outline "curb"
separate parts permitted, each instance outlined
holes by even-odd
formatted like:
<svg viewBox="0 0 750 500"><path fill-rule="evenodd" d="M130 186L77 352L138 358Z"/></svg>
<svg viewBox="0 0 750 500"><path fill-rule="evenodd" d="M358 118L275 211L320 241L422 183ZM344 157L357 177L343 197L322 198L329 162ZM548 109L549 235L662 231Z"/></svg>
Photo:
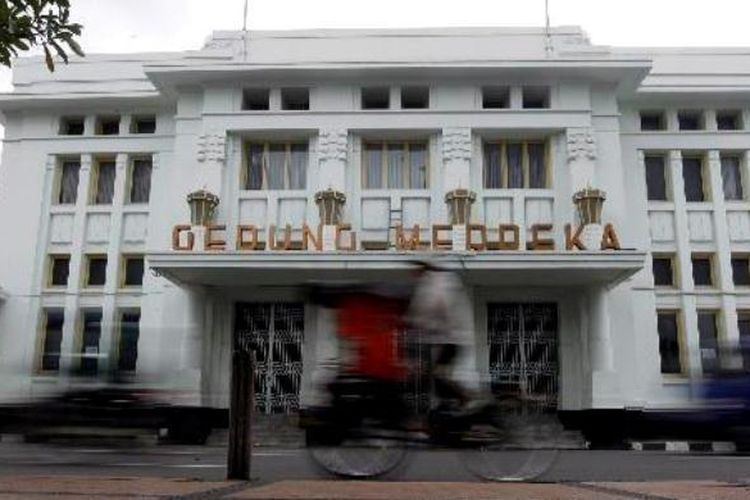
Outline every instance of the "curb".
<svg viewBox="0 0 750 500"><path fill-rule="evenodd" d="M733 442L717 441L644 441L640 442L631 442L631 449L637 451L662 451L678 453L693 453L697 452L708 453L733 453L737 451L736 446Z"/></svg>

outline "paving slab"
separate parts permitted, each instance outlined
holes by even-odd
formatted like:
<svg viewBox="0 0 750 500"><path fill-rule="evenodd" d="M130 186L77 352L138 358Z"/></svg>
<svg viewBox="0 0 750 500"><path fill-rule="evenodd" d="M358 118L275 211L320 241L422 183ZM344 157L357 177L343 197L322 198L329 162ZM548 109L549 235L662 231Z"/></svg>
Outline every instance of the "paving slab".
<svg viewBox="0 0 750 500"><path fill-rule="evenodd" d="M579 488L573 485L552 484L490 483L391 482L349 481L341 481L282 481L258 487L253 487L232 495L229 498L275 500L389 500L396 499L419 500L491 500L505 499L524 500L594 500L633 499L631 496Z"/></svg>
<svg viewBox="0 0 750 500"><path fill-rule="evenodd" d="M0 498L14 498L13 494L22 496L19 498L33 498L34 494L49 499L52 494L56 500L67 497L76 498L114 498L123 497L154 498L195 494L228 487L237 483L225 481L205 481L187 478L125 477L113 477L48 475L42 476L32 475L0 476L0 494Z"/></svg>
<svg viewBox="0 0 750 500"><path fill-rule="evenodd" d="M619 482L585 483L585 485L592 486L603 492L616 491L629 493L657 499L662 498L686 500L745 500L750 498L750 485L742 484L733 484L715 481L660 481L658 482Z"/></svg>

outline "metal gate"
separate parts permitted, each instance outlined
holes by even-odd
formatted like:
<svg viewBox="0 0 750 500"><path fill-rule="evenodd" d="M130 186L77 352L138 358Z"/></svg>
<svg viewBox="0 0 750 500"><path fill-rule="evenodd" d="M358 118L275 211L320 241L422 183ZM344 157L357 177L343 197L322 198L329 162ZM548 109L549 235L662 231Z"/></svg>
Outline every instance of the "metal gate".
<svg viewBox="0 0 750 500"><path fill-rule="evenodd" d="M558 317L556 304L532 304L490 303L488 307L488 318L489 368L493 393L502 401L507 402L523 414L538 414L556 411L558 398L558 367L557 344Z"/></svg>
<svg viewBox="0 0 750 500"><path fill-rule="evenodd" d="M256 361L254 374L256 411L260 414L295 414L299 408L299 396L303 366L302 355L304 324L304 305L299 303L239 303L236 307L235 339L237 346L251 349L255 354Z"/></svg>

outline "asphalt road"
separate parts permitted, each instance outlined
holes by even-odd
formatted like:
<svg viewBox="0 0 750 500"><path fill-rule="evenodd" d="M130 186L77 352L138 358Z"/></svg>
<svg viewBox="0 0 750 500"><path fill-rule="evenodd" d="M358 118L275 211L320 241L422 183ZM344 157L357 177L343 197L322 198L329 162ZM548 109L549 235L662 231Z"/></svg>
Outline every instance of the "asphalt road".
<svg viewBox="0 0 750 500"><path fill-rule="evenodd" d="M212 480L224 479L226 449L222 446L171 446L135 441L113 442L62 442L39 444L2 441L0 445L0 475L32 474L37 475L56 474L191 477ZM713 454L623 451L545 450L532 455L517 457L507 455L499 456L495 460L515 462L514 468L533 472L536 480L545 482L691 480L718 480L736 482L750 482L750 456ZM427 481L476 481L477 477L466 469L467 456L455 451L427 450L411 450L407 458L386 480ZM251 476L262 483L286 479L313 479L325 477L311 460L305 449L255 448Z"/></svg>

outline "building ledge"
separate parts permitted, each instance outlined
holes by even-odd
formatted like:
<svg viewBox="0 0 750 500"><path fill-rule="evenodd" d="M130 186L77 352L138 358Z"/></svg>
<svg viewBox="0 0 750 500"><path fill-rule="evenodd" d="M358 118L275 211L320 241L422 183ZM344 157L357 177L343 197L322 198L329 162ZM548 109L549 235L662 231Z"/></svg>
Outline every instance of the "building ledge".
<svg viewBox="0 0 750 500"><path fill-rule="evenodd" d="M556 287L602 285L615 286L643 268L646 254L639 251L627 250L602 252L559 252L537 251L457 253L375 251L369 252L311 252L299 251L273 252L269 251L247 252L154 252L147 255L149 266L167 279L182 285L241 286L297 285L322 280L344 280L385 281L408 279L416 261L429 261L438 266L461 273L467 283L480 286L547 286Z"/></svg>

